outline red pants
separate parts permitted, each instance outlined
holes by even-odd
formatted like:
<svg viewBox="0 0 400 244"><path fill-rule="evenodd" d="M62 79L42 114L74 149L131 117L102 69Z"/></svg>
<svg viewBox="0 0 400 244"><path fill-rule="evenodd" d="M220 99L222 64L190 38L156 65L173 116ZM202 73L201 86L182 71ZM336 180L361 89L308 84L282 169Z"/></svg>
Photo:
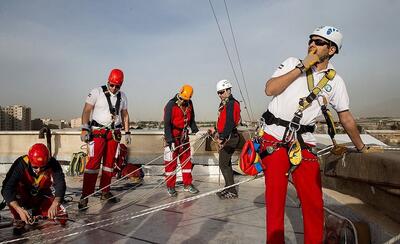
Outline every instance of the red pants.
<svg viewBox="0 0 400 244"><path fill-rule="evenodd" d="M192 184L192 175L191 173L192 169L191 154L190 145L189 143L185 142L183 143L188 143L183 146L179 147L181 145L179 141L175 141L175 147L177 147L177 148L172 154L172 162L170 161L164 160L165 166L166 183L168 188L170 188L175 187L176 181L176 173L174 172L177 166L177 158L179 154L181 154L179 157L179 161L181 165L182 171L183 184L186 186Z"/></svg>
<svg viewBox="0 0 400 244"><path fill-rule="evenodd" d="M100 188L107 187L101 191L108 192L110 189L109 185L113 176L114 166L116 156L117 149L119 142L113 139L112 131L103 129L100 130L94 130L93 133L94 138L89 144L89 160L86 165L83 182L82 197L88 196L94 192L101 161L103 158L103 164L101 177L100 184ZM120 136L120 132L116 130L116 134Z"/></svg>
<svg viewBox="0 0 400 244"><path fill-rule="evenodd" d="M24 189L26 188L18 187L17 190L17 196L16 194L18 205L28 210L32 210L32 216L37 216L48 217L48 210L53 202L55 197L51 193L51 188L47 191L49 195L44 196L42 195L33 196ZM58 208L57 217L60 218L59 222L64 225L67 220L67 214L65 209L61 204ZM15 220L20 220L20 217L16 210L11 206L9 204L9 208Z"/></svg>
<svg viewBox="0 0 400 244"><path fill-rule="evenodd" d="M307 150L302 150L303 162L293 171L292 175L297 194L301 204L302 210L304 230L304 243L310 244L317 243L322 243L323 239L323 227L324 223L322 191L321 184L321 178L319 164L316 156ZM289 171L289 160L286 148L281 147L272 154L265 157L262 161L266 167L265 174L265 191L266 213L266 227L267 243L284 243L284 221L285 203L287 191L288 178L285 174ZM265 133L263 139L268 140L262 146L262 150L279 140Z"/></svg>

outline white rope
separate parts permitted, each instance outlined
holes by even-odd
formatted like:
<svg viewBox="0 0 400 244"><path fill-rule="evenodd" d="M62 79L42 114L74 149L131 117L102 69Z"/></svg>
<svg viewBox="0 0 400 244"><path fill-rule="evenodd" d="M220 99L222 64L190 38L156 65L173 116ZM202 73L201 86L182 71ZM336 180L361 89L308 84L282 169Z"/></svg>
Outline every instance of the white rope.
<svg viewBox="0 0 400 244"><path fill-rule="evenodd" d="M140 195L138 200L130 202L126 204L134 203L138 202L145 198L148 194L149 195L168 180L175 176L177 173L179 168L177 168L174 172L174 173L168 176L161 182L150 190L148 191L144 194ZM126 190L123 191L115 195L108 199L107 200L115 198L123 194L128 192L133 189L137 188L137 186L135 185ZM194 150L193 154L199 149L206 139L208 137L204 137L205 135L209 136L206 133L199 138L193 141L193 143L201 139L203 139L199 146ZM191 148L187 147L186 149L179 154L165 166L167 166L171 164L176 160L183 154ZM100 204L103 202L99 201L86 207L86 209ZM185 163L181 163L181 167L184 167L189 161L191 157L189 157L183 162ZM181 144L184 145L189 143L191 142L186 142L188 143ZM176 147L179 148L179 147L180 146ZM150 163L146 164L147 165Z"/></svg>
<svg viewBox="0 0 400 244"><path fill-rule="evenodd" d="M245 90L249 104L250 111L252 116L251 121L255 121L254 119L254 115L253 110L251 104L251 102L247 87L246 80L244 74L238 49L235 35L233 29L229 12L227 5L226 0L224 0L224 3L227 16L234 45L241 73L243 82L244 84ZM247 109L247 107L244 108ZM246 107L246 104L245 105Z"/></svg>
<svg viewBox="0 0 400 244"><path fill-rule="evenodd" d="M195 200L215 193L221 191L219 190L224 190L243 183L248 182L255 179L257 177L252 177L254 178L251 178L223 188L215 190L195 196L175 201L170 203L164 204L152 208L146 209L147 210L143 213L142 213L114 221L113 222L94 227L86 230L76 232L63 236L51 239L46 240L46 242L50 242L63 239L67 237L79 235L87 232L102 228L119 223L129 220L134 219L150 214L155 213L167 208L177 205Z"/></svg>
<svg viewBox="0 0 400 244"><path fill-rule="evenodd" d="M321 156L331 153L330 150L331 149L333 148L333 145L329 145L331 146L328 146L318 151L317 154L319 156Z"/></svg>
<svg viewBox="0 0 400 244"><path fill-rule="evenodd" d="M253 177L226 187L221 188L208 192L191 197L179 200L169 203L160 205L139 211L132 213L124 214L101 220L80 225L53 231L19 238L5 241L0 243L13 243L19 241L35 238L51 235L87 226L92 226L97 224L115 220L115 221L83 231L71 233L63 236L51 239L45 240L49 242L57 240L72 236L74 236L93 230L112 225L121 222L132 219L138 218L142 216L163 210L172 206L195 200L215 193L224 190L256 179L258 176Z"/></svg>
<svg viewBox="0 0 400 244"><path fill-rule="evenodd" d="M345 220L349 223L350 223L351 226L354 231L355 244L358 244L358 235L357 230L355 226L350 219L347 218L333 211L326 207L324 207L325 210L331 214L335 216Z"/></svg>
<svg viewBox="0 0 400 244"><path fill-rule="evenodd" d="M400 151L400 147L383 147L383 150L394 151Z"/></svg>
<svg viewBox="0 0 400 244"><path fill-rule="evenodd" d="M393 244L399 241L400 241L400 233L398 234L389 240L384 243L385 244Z"/></svg>
<svg viewBox="0 0 400 244"><path fill-rule="evenodd" d="M164 156L165 152L164 153L158 156L147 163L143 165L137 169L118 179L111 183L96 191L95 191L87 196L81 199L86 199L98 193L104 189L121 181L125 179L134 173L141 169L145 166L147 166ZM183 146L190 143L194 143L199 140L202 139L203 139L204 136L207 136L207 134L203 134L198 138L192 141L189 141L178 146L175 149ZM70 205L67 206L66 209L78 203L76 202L75 202ZM178 156L180 156L179 154Z"/></svg>
<svg viewBox="0 0 400 244"><path fill-rule="evenodd" d="M241 88L238 79L235 69L226 44L225 39L222 32L219 22L217 17L211 0L209 0L209 3L215 20L221 37L223 44L225 48L226 53L231 67L235 78L235 80L238 86L239 92L243 100L243 104L244 102L246 112L250 121L252 121L252 116L251 118L248 108L247 110L247 105L246 100L244 96Z"/></svg>

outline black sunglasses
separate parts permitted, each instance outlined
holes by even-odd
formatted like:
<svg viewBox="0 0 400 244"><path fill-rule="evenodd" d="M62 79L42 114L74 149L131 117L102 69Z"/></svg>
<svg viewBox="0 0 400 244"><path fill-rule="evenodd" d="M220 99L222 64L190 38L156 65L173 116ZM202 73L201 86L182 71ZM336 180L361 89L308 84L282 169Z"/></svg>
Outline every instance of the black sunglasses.
<svg viewBox="0 0 400 244"><path fill-rule="evenodd" d="M222 91L217 91L217 94L220 95L224 94L226 90L220 90Z"/></svg>
<svg viewBox="0 0 400 244"><path fill-rule="evenodd" d="M36 170L41 169L46 169L46 166L40 167L36 166L32 166L31 165L32 169Z"/></svg>
<svg viewBox="0 0 400 244"><path fill-rule="evenodd" d="M308 45L311 45L312 42L314 42L316 46L321 46L328 45L329 47L330 43L320 39L310 39L308 43Z"/></svg>
<svg viewBox="0 0 400 244"><path fill-rule="evenodd" d="M108 85L112 88L116 87L114 88L120 89L121 86L120 85L110 84Z"/></svg>

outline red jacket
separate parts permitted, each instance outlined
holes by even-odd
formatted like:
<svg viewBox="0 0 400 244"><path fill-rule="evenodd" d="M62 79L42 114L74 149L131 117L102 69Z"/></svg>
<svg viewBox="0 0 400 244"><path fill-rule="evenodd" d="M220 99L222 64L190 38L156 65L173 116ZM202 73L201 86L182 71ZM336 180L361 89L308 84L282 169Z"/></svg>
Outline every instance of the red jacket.
<svg viewBox="0 0 400 244"><path fill-rule="evenodd" d="M221 103L219 109L219 114L217 124L217 130L219 134L219 138L223 140L228 138L229 136L237 126L240 122L241 117L240 116L240 103L230 95L227 102L225 103Z"/></svg>
<svg viewBox="0 0 400 244"><path fill-rule="evenodd" d="M186 105L178 106L177 102L178 100L176 96L170 100L167 104L164 109L164 131L166 142L170 143L174 142L174 138L182 135L184 129L187 129L187 127L190 127L193 133L199 132L195 120L195 116L192 102L189 100Z"/></svg>

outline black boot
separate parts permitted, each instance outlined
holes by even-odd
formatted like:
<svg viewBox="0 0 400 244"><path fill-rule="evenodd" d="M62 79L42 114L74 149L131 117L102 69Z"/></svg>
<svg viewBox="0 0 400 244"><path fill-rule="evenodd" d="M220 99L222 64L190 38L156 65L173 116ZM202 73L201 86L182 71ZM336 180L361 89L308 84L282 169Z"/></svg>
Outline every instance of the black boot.
<svg viewBox="0 0 400 244"><path fill-rule="evenodd" d="M114 195L110 192L102 192L101 197L100 199L102 200L106 200L110 203L118 203L120 201L117 197L113 196Z"/></svg>
<svg viewBox="0 0 400 244"><path fill-rule="evenodd" d="M79 211L84 211L88 209L88 198L81 198L78 204L78 207Z"/></svg>
<svg viewBox="0 0 400 244"><path fill-rule="evenodd" d="M23 234L25 232L26 232L25 226L25 222L21 220L15 220L14 224L13 233L14 235L19 236Z"/></svg>

